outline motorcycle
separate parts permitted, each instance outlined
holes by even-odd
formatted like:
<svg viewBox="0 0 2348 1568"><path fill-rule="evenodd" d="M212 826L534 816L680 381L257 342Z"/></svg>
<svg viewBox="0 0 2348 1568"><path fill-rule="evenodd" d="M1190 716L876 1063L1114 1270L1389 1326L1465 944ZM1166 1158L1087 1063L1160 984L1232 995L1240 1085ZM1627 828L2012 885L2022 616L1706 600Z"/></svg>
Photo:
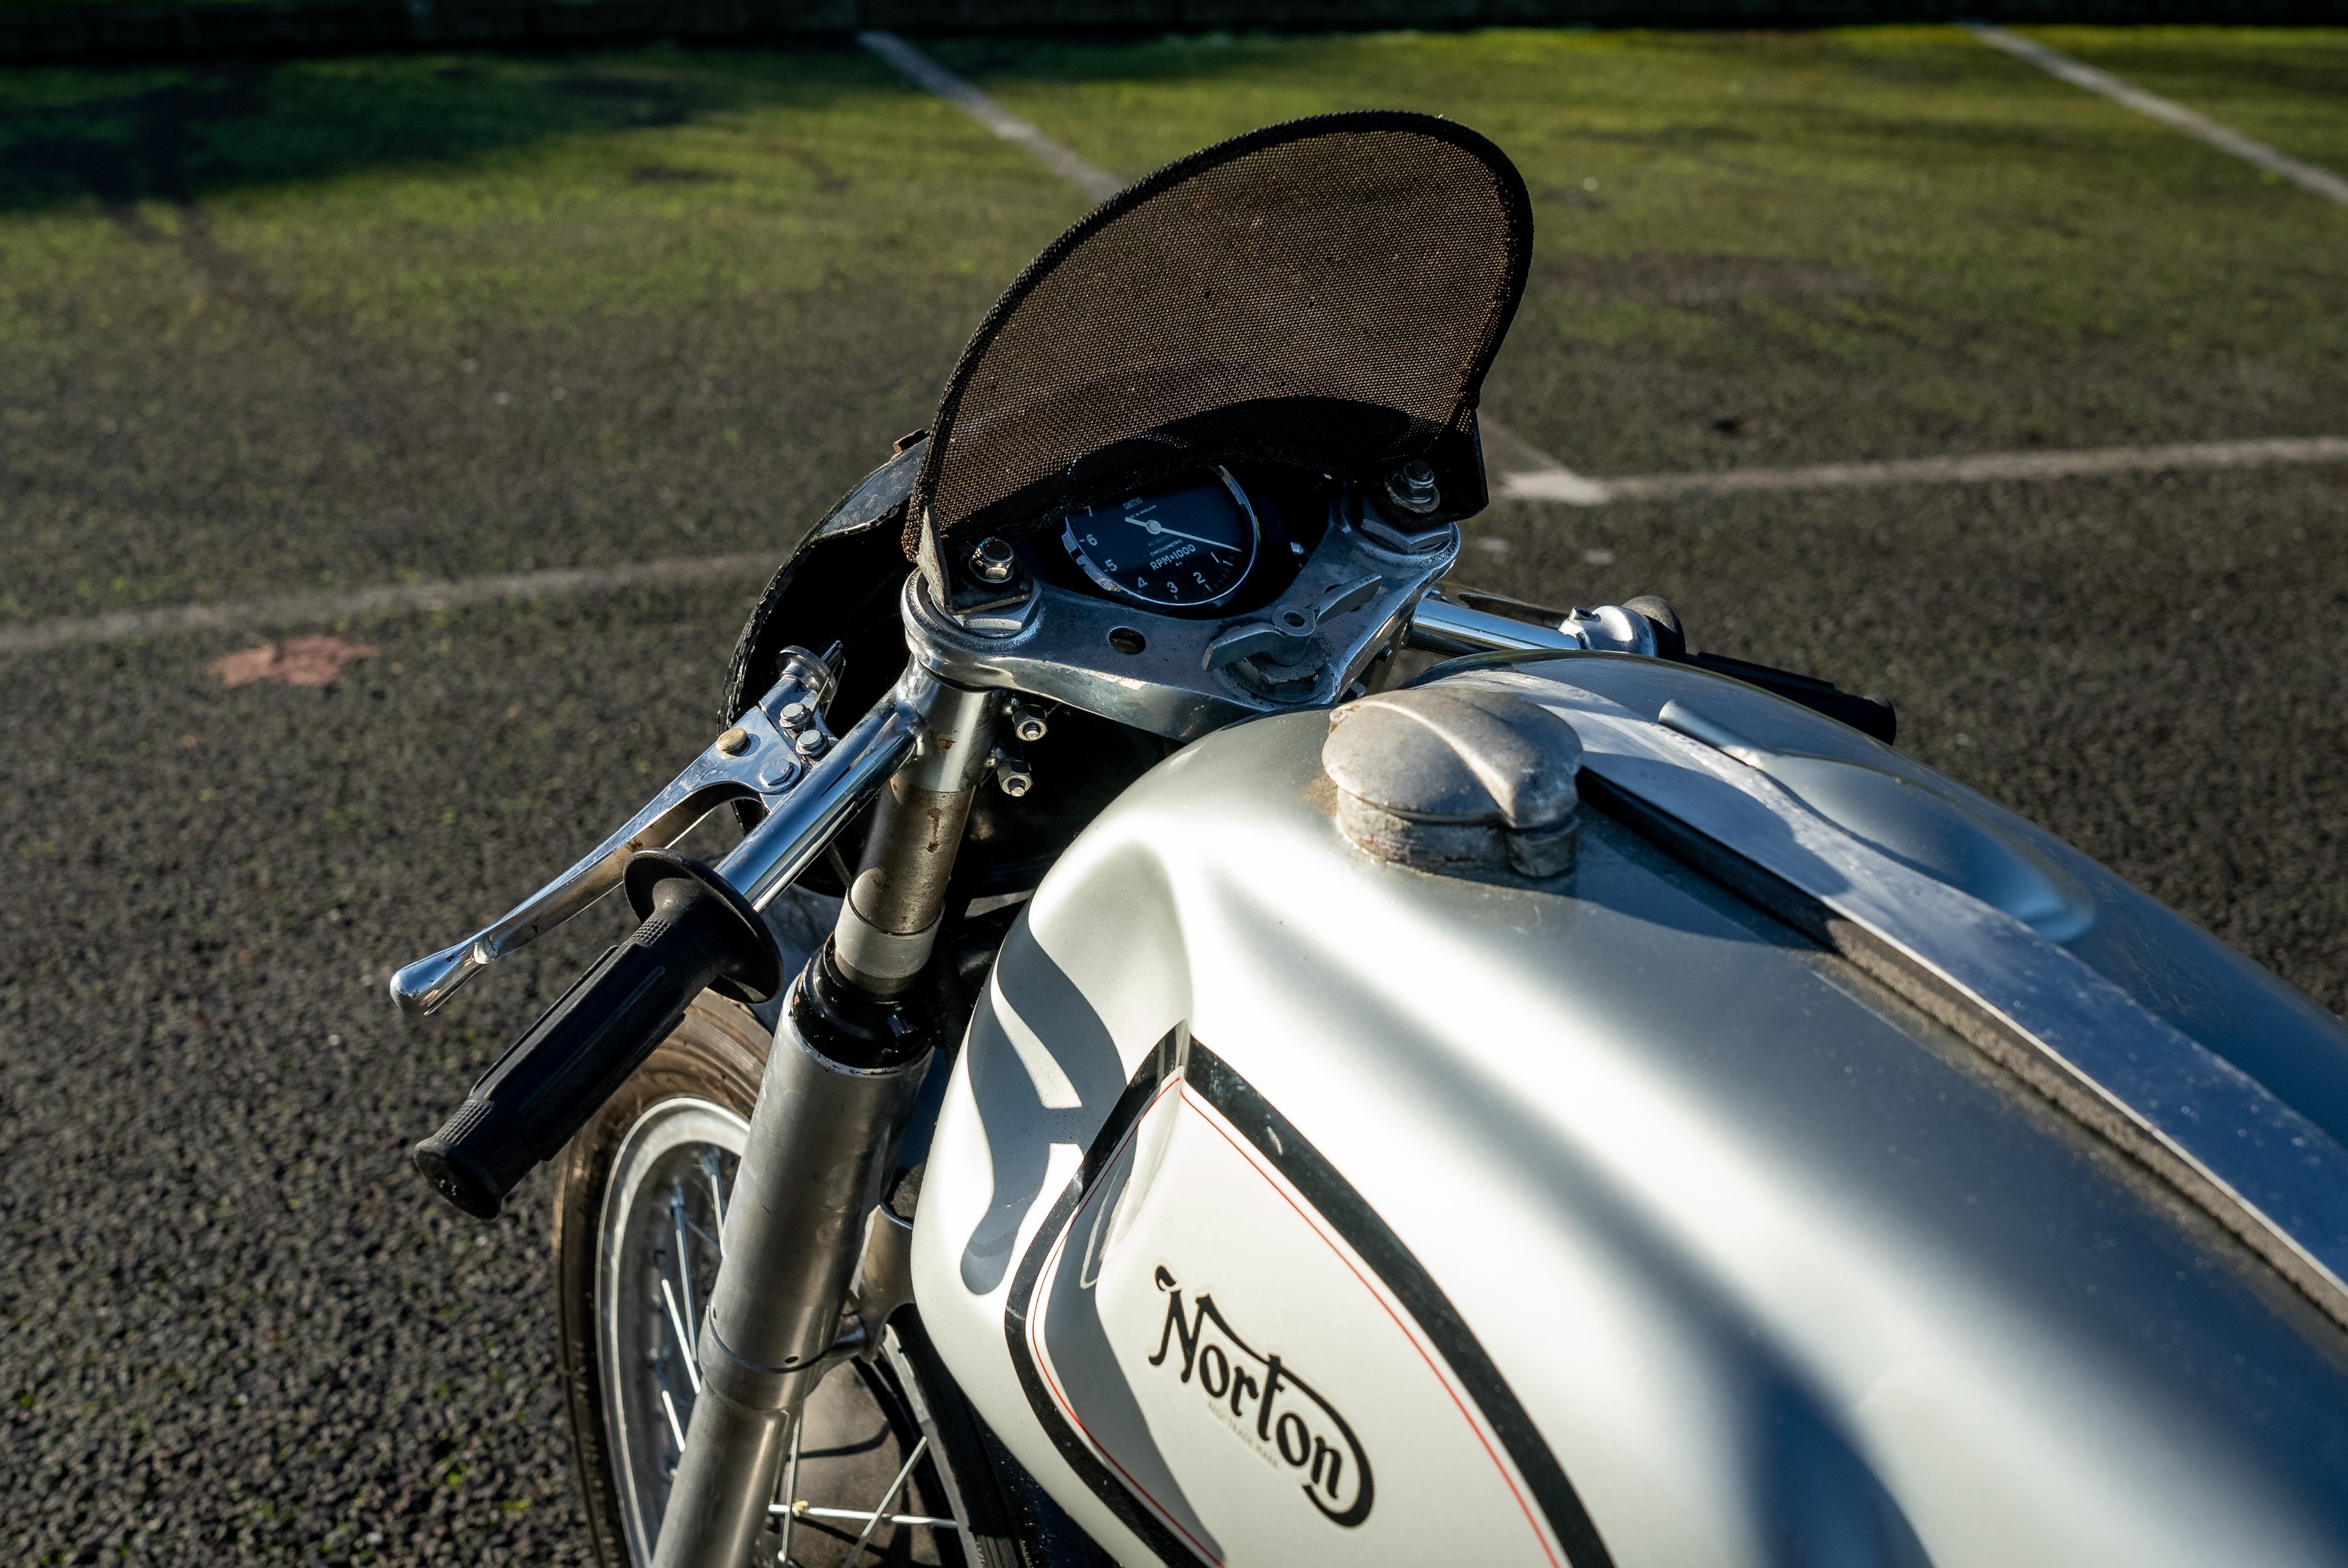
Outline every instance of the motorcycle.
<svg viewBox="0 0 2348 1568"><path fill-rule="evenodd" d="M1532 224L1523 180L1493 144L1450 121L1377 111L1276 125L1187 157L1116 195L1044 251L977 328L935 415L797 545L743 631L715 741L609 840L492 927L393 979L413 1013L614 889L642 920L503 1055L415 1159L448 1202L486 1218L537 1164L553 1163L563 1375L594 1545L606 1564L1392 1563L1873 1564L2348 1562L2348 1037L2335 1019L2069 846L1895 751L1888 703L1703 650L1663 600L1548 610L1452 585L1461 521L1487 505L1477 395L1524 289ZM744 834L713 866L667 847L723 806ZM812 956L777 940L795 898L830 922Z"/></svg>

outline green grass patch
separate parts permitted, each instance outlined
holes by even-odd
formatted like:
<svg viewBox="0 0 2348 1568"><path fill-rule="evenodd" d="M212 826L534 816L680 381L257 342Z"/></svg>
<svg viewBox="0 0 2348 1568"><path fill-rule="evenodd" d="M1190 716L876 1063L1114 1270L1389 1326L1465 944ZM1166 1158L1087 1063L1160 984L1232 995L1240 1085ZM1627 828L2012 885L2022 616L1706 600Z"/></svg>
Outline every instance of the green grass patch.
<svg viewBox="0 0 2348 1568"><path fill-rule="evenodd" d="M405 56L133 72L37 71L0 76L0 614L18 619L132 604L773 546L886 453L889 438L925 420L952 357L1001 285L1086 203L1050 175L857 49L738 53L655 49L574 56Z"/></svg>
<svg viewBox="0 0 2348 1568"><path fill-rule="evenodd" d="M2101 28L2052 27L2024 30L2038 41L2275 146L2280 150L2348 177L2348 29L2284 29L2187 27ZM2249 178L2272 179L2250 169Z"/></svg>
<svg viewBox="0 0 2348 1568"><path fill-rule="evenodd" d="M931 410L942 374L993 296L1086 202L1045 170L856 48L650 49L561 56L449 55L0 74L0 619L686 553L774 548ZM1492 412L1575 466L1598 474L2341 430L2348 403L2348 213L1944 28L1772 35L1554 32L938 43L936 54L1087 157L1130 176L1237 130L1323 109L1395 104L1453 116L1495 137L1526 172L1540 228L1531 289L1489 389ZM2343 36L2197 31L2044 35L2302 155L2319 158Z"/></svg>
<svg viewBox="0 0 2348 1568"><path fill-rule="evenodd" d="M1941 27L1777 35L1493 32L1288 39L1211 36L1134 47L965 41L938 53L1050 133L1119 173L1134 175L1206 141L1272 120L1341 108L1393 106L1446 114L1485 131L1511 153L1534 193L1539 235L1534 279L1488 405L1574 466L1602 473L2336 430L2348 399L2348 213Z"/></svg>

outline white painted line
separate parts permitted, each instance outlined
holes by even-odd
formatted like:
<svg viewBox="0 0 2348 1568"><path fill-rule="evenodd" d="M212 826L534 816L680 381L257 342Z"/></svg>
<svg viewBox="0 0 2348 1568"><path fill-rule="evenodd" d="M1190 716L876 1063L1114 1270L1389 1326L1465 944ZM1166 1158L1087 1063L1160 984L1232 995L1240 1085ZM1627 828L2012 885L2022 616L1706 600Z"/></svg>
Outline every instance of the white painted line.
<svg viewBox="0 0 2348 1568"><path fill-rule="evenodd" d="M1555 458L1530 445L1513 431L1479 411L1478 428L1488 469L1500 477L1502 498L1555 500L1580 506L1602 505L1611 497L1603 485L1568 469Z"/></svg>
<svg viewBox="0 0 2348 1568"><path fill-rule="evenodd" d="M209 604L180 605L64 618L0 630L0 655L193 631L253 630L332 623L366 617L577 596L644 586L679 586L758 579L771 572L778 562L768 554L661 559L606 569L562 569L446 581L383 585L336 594L308 594Z"/></svg>
<svg viewBox="0 0 2348 1568"><path fill-rule="evenodd" d="M2348 206L2348 179L2327 169L2299 160L2167 98L2133 87L2123 80L2001 27L1969 22L1961 24L1982 42L2015 56L2079 87L2099 95L2160 121L2334 202Z"/></svg>
<svg viewBox="0 0 2348 1568"><path fill-rule="evenodd" d="M1480 425L1499 500L1559 502L1583 507L1690 496L2009 480L2042 480L2158 471L2242 468L2348 461L2348 437L2253 439L2143 447L1985 454L1871 463L1597 478L1576 474L1488 416ZM0 655L207 630L249 630L327 624L380 616L594 594L633 588L754 581L769 575L777 563L766 553L659 559L605 569L566 569L411 584L390 584L331 594L309 594L75 616L0 630Z"/></svg>
<svg viewBox="0 0 2348 1568"><path fill-rule="evenodd" d="M2329 436L2208 442L2140 447L1997 453L1879 462L1600 478L1580 476L1548 459L1514 471L1502 467L1498 493L1502 499L1558 502L1584 507L1626 501L1743 493L1870 487L1920 484L1974 484L1996 481L2040 481L2148 472L2224 469L2348 461L2348 437Z"/></svg>
<svg viewBox="0 0 2348 1568"><path fill-rule="evenodd" d="M859 42L927 91L955 105L998 137L1017 145L1047 168L1097 201L1123 189L1125 181L1093 164L997 104L973 85L949 71L896 35L880 31L859 32Z"/></svg>
<svg viewBox="0 0 2348 1568"><path fill-rule="evenodd" d="M1590 507L1618 501L1698 495L1931 483L1974 483L2004 479L2043 480L2106 474L2330 461L2348 456L2348 440L2332 437L2204 443L2158 447L1999 454L1888 462L1599 479L1577 474L1485 415L1478 417L1489 467L1499 476L1498 497ZM1097 200L1122 188L1117 178L1083 159L892 34L870 30L859 41L922 87L955 105ZM2297 162L2197 115L1999 28L1966 24L1982 40L2192 132L2300 182L2326 181L2348 200L2348 184L2323 170Z"/></svg>
<svg viewBox="0 0 2348 1568"><path fill-rule="evenodd" d="M1498 498L1583 506L1683 496L2002 480L2042 480L2112 474L2348 461L2348 437L2317 437L2199 443L2154 447L1993 454L1861 464L1600 478L1579 475L1486 415L1480 422L1488 459L1499 480ZM338 594L312 594L109 612L0 628L0 655L203 630L253 630L333 623L368 617L591 594L641 586L691 585L764 577L776 564L765 554L660 559L610 569L564 569L456 580L377 586ZM2348 180L2291 159L2198 115L1999 28L1966 24L1983 41L2176 126L2331 198L2348 204ZM922 87L955 105L1097 200L1123 188L1123 181L1058 144L894 35L868 30L859 41Z"/></svg>

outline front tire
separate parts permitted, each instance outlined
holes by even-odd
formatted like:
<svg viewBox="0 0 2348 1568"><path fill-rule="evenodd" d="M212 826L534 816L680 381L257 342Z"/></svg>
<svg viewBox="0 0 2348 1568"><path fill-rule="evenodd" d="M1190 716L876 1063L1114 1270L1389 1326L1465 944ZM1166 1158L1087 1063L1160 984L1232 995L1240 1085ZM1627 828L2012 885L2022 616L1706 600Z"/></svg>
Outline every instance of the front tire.
<svg viewBox="0 0 2348 1568"><path fill-rule="evenodd" d="M692 1337L716 1276L720 1205L729 1194L765 1066L769 1037L746 1008L704 992L668 1038L565 1149L559 1164L554 1227L561 1367L583 1499L597 1553L605 1568L648 1568L693 1399ZM788 1519L773 1512L754 1563L832 1568L851 1559L868 1517L880 1512L860 1563L1029 1568L1068 1557L1050 1505L986 1436L932 1354L910 1308L898 1315L873 1361L844 1361L808 1398L783 1504L801 1505ZM891 1501L880 1504L916 1449L920 1458Z"/></svg>

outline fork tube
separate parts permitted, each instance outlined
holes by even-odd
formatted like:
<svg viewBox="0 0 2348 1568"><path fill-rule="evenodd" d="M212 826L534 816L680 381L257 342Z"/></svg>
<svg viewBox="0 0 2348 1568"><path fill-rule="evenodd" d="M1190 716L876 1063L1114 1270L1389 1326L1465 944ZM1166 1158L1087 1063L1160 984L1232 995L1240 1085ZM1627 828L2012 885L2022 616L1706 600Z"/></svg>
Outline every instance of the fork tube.
<svg viewBox="0 0 2348 1568"><path fill-rule="evenodd" d="M888 1154L927 1063L927 1052L872 1071L834 1061L808 1042L788 1013L771 1051L725 1227L723 1260L698 1348L702 1380L655 1552L655 1568L736 1568L748 1561L788 1450L790 1428L839 1332L866 1217L880 1199Z"/></svg>
<svg viewBox="0 0 2348 1568"><path fill-rule="evenodd" d="M723 1256L698 1349L703 1381L661 1528L654 1568L734 1568L747 1561L764 1523L798 1410L838 1342L868 1217L880 1199L898 1137L927 1066L932 1041L920 1017L899 1005L932 948L948 876L974 789L985 772L999 697L939 685L927 706L919 751L880 797L856 886L869 897L844 902L839 928L794 984L774 1041L723 1230Z"/></svg>
<svg viewBox="0 0 2348 1568"><path fill-rule="evenodd" d="M893 999L907 990L930 957L942 912L942 900L977 785L987 771L994 724L1000 704L997 694L941 686L932 704L915 763L897 772L878 796L861 864L845 897L829 952L839 977L857 991L876 999Z"/></svg>

